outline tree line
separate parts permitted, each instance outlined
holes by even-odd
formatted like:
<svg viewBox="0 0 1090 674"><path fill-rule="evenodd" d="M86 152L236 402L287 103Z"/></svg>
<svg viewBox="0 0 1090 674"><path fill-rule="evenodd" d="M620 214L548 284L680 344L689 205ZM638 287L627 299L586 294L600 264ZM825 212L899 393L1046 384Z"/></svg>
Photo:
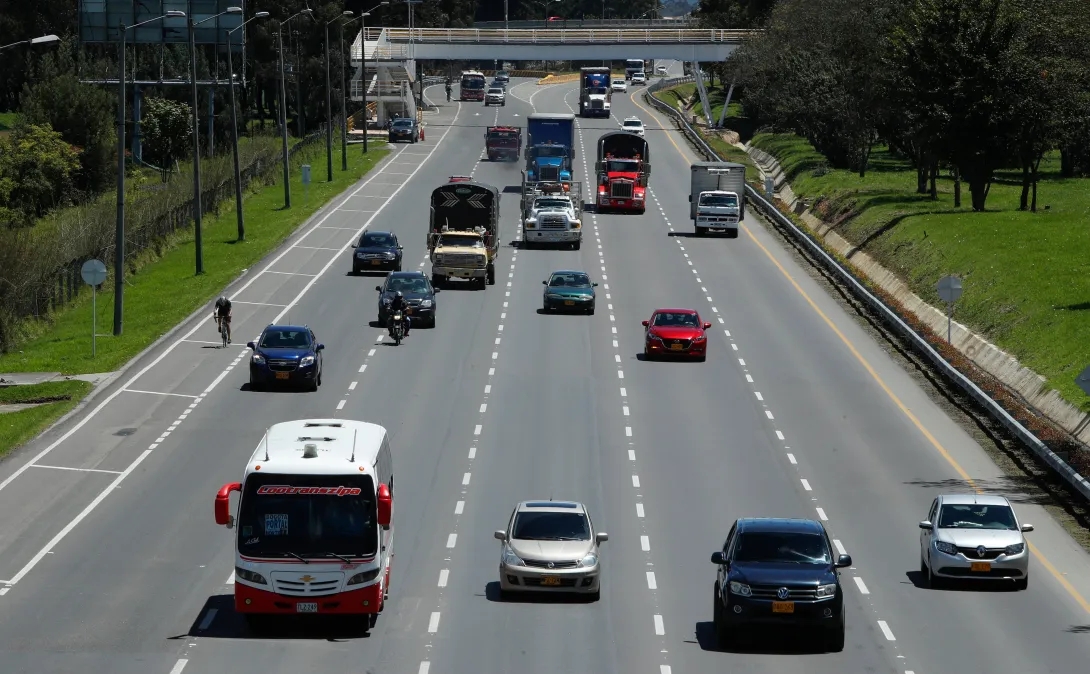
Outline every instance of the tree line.
<svg viewBox="0 0 1090 674"><path fill-rule="evenodd" d="M726 65L724 74L742 83L745 113L758 125L792 131L808 139L832 166L866 173L872 149L882 142L911 161L917 172L917 192L935 196L938 171L949 170L954 177L956 202L960 205L962 181L967 185L973 210L983 210L997 170L1021 168L1023 179L1022 208L1035 210L1039 166L1046 153L1060 150L1064 175L1090 175L1090 13L1081 0L704 0L696 14L708 22L745 21L766 31L743 46Z"/></svg>

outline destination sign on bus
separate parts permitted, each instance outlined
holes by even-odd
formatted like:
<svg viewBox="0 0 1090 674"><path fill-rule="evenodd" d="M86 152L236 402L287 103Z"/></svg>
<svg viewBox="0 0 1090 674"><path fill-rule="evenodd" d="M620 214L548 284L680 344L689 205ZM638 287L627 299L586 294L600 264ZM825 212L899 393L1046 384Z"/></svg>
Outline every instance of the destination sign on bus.
<svg viewBox="0 0 1090 674"><path fill-rule="evenodd" d="M342 486L332 487L298 487L286 485L264 485L259 488L256 493L260 495L309 495L358 496L363 492L360 488L350 488Z"/></svg>

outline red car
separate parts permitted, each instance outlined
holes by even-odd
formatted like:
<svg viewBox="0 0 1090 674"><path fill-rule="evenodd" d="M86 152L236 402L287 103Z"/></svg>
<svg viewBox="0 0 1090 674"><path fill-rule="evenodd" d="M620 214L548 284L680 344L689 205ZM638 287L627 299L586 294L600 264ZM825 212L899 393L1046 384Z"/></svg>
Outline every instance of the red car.
<svg viewBox="0 0 1090 674"><path fill-rule="evenodd" d="M706 359L707 331L713 324L702 321L697 311L689 309L656 309L650 319L642 322L646 329L644 353L644 358L648 360L658 355L674 355L694 357L701 361Z"/></svg>

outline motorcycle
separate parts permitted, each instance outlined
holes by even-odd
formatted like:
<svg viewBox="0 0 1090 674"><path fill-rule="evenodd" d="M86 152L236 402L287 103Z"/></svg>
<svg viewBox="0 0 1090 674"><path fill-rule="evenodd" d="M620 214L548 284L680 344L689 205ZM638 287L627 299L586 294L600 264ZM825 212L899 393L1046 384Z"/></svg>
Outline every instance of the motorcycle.
<svg viewBox="0 0 1090 674"><path fill-rule="evenodd" d="M389 331L390 337L395 341L395 346L399 346L405 335L404 314L399 310L393 314Z"/></svg>

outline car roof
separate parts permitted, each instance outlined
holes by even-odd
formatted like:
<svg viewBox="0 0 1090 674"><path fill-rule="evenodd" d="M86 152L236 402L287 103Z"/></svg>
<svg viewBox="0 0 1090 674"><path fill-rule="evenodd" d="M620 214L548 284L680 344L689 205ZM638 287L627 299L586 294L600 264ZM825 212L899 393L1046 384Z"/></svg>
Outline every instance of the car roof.
<svg viewBox="0 0 1090 674"><path fill-rule="evenodd" d="M422 277L427 278L423 271L416 270L412 270L410 271L393 271L388 274L388 278L401 278Z"/></svg>
<svg viewBox="0 0 1090 674"><path fill-rule="evenodd" d="M653 313L677 313L698 315L698 311L691 309L669 308L658 308L660 309L655 309Z"/></svg>
<svg viewBox="0 0 1090 674"><path fill-rule="evenodd" d="M270 324L265 329L266 331L270 330L291 331L301 331L305 332L310 330L308 326L292 325L283 324L279 325Z"/></svg>
<svg viewBox="0 0 1090 674"><path fill-rule="evenodd" d="M737 521L738 533L747 532L776 532L822 534L825 532L823 526L816 520L787 518L741 518Z"/></svg>
<svg viewBox="0 0 1090 674"><path fill-rule="evenodd" d="M396 236L392 231L384 230L368 230L363 233L365 235L369 234L389 236Z"/></svg>
<svg viewBox="0 0 1090 674"><path fill-rule="evenodd" d="M562 274L580 274L589 275L587 272L578 270L557 270L550 272L550 276Z"/></svg>
<svg viewBox="0 0 1090 674"><path fill-rule="evenodd" d="M1010 505L1008 499L1002 496L996 495L972 494L946 494L939 497L943 504L954 505Z"/></svg>
<svg viewBox="0 0 1090 674"><path fill-rule="evenodd" d="M567 512L586 513L586 509L581 503L570 501L558 501L541 499L537 500L520 502L516 508L516 512Z"/></svg>

